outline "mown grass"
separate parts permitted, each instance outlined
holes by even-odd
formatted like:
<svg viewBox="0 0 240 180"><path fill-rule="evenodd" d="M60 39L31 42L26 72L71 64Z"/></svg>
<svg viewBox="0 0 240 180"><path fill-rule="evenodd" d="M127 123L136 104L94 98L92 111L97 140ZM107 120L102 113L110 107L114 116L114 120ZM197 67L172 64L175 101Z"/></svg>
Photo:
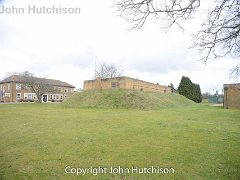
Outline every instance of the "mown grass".
<svg viewBox="0 0 240 180"><path fill-rule="evenodd" d="M49 104L18 104L14 105L0 105L0 179L240 179L240 110L226 110L221 107L210 107L206 105L198 105L183 107L144 111L137 110L115 109L93 109L67 108L61 105ZM82 175L66 174L64 170L66 166L77 167L106 167L115 166L130 167L134 166L143 167L157 166L164 167L172 167L176 170L174 174L101 174L94 176L90 174L83 176Z"/></svg>

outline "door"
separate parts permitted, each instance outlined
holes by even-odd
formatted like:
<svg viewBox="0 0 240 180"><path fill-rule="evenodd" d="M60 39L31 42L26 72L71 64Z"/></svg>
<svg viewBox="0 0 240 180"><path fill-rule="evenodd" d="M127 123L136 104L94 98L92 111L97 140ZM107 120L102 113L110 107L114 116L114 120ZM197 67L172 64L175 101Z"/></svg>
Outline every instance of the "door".
<svg viewBox="0 0 240 180"><path fill-rule="evenodd" d="M43 102L47 102L47 95L43 95Z"/></svg>

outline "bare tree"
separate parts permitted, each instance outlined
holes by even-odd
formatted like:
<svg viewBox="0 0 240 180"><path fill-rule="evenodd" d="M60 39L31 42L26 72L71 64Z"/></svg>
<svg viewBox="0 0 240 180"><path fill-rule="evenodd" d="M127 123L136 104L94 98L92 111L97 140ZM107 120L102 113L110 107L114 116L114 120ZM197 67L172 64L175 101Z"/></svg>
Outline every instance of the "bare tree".
<svg viewBox="0 0 240 180"><path fill-rule="evenodd" d="M38 78L33 76L33 74L27 71L24 72L19 75L22 75L24 79L23 82L25 83L23 83L26 88L31 90L31 91L35 93L38 99L38 102L42 103L42 95L46 93L53 93L57 91L54 88L54 86L48 83L46 78Z"/></svg>
<svg viewBox="0 0 240 180"><path fill-rule="evenodd" d="M163 1L159 0L118 0L120 1L116 1L114 6L116 7L118 12L120 16L129 22L134 25L130 28L130 30L143 28L144 25L147 20L147 19L152 18L161 22L161 25L163 29L168 29L173 25L175 24L182 28L181 24L180 26L180 21L184 19L188 19L192 18L193 15L200 5L200 0L167 0Z"/></svg>
<svg viewBox="0 0 240 180"><path fill-rule="evenodd" d="M240 0L215 0L214 6L209 9L207 16L202 25L202 29L194 35L194 40L193 47L198 48L202 56L201 60L206 63L209 59L221 57L228 55L230 55L234 58L240 58ZM183 20L187 20L193 18L195 13L200 7L200 0L128 0L117 0L114 5L119 13L119 15L132 24L133 24L131 30L136 29L140 29L144 27L145 22L149 19L159 20L161 26L164 30L168 30L170 28L174 25L176 25L182 29L181 22ZM232 73L239 76L239 65L235 68L234 68Z"/></svg>
<svg viewBox="0 0 240 180"><path fill-rule="evenodd" d="M238 82L238 80L240 76L240 65L237 65L236 67L231 70L230 74L230 78L235 78Z"/></svg>
<svg viewBox="0 0 240 180"><path fill-rule="evenodd" d="M202 25L203 29L198 32L195 36L195 41L193 45L194 47L198 47L202 56L202 61L207 62L210 57L216 58L225 56L229 54L233 57L240 57L240 0L220 0L215 2L215 6L208 13L207 18Z"/></svg>
<svg viewBox="0 0 240 180"><path fill-rule="evenodd" d="M121 76L121 72L120 71L116 66L112 65L108 65L105 63L103 63L95 67L95 78L99 78L102 79L107 78L111 78L120 77Z"/></svg>

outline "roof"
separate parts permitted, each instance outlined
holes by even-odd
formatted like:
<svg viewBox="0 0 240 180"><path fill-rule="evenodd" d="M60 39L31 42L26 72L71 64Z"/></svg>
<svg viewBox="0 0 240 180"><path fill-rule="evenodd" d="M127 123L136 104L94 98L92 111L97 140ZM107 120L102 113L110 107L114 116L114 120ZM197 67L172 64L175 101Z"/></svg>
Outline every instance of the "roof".
<svg viewBox="0 0 240 180"><path fill-rule="evenodd" d="M232 84L225 84L222 86L227 87L240 87L240 83L236 83Z"/></svg>
<svg viewBox="0 0 240 180"><path fill-rule="evenodd" d="M59 86L66 87L75 88L75 87L65 82L63 82L59 80L50 79L42 78L33 77L36 81L46 84L52 85L55 86ZM20 75L13 75L9 77L1 81L0 80L0 84L13 82L18 83L24 83L25 81L25 77Z"/></svg>
<svg viewBox="0 0 240 180"><path fill-rule="evenodd" d="M161 85L157 84L159 83L155 84L151 82L141 80L133 78L126 76L120 76L120 77L106 78L100 79L103 81L105 81L117 79L117 80L124 79L129 79L142 82L151 84L154 85L163 86L165 85ZM95 79L93 80L85 80L85 82L93 82L97 80Z"/></svg>

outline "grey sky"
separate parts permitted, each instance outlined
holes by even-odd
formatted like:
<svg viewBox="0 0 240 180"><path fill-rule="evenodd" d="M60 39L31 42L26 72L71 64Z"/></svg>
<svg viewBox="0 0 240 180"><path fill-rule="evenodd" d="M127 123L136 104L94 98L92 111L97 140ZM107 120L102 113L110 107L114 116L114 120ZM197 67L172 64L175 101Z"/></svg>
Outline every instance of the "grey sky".
<svg viewBox="0 0 240 180"><path fill-rule="evenodd" d="M49 7L53 5L65 7L81 7L81 14L63 14L65 15L43 14L35 15L26 13L22 14L0 14L0 79L3 79L9 72L20 72L28 70L37 75L61 80L69 83L81 89L84 80L93 78L95 61L98 63L103 62L116 65L122 70L124 75L148 81L165 85L172 83L177 87L182 76L189 76L193 82L200 84L203 92L207 91L213 93L213 89L221 91L223 83L230 83L235 81L229 79L228 74L230 69L234 67L237 63L237 59L223 58L218 61L213 60L206 65L198 61L199 55L196 49L189 49L191 42L191 33L197 30L201 26L200 22L201 16L193 20L184 23L186 28L183 33L180 29L174 28L167 33L162 33L157 23L148 23L142 31L127 32L128 24L120 18L114 16L114 10L111 6L113 1L103 0L96 1L90 0L81 1L73 0L68 1L58 0L47 1L43 0L21 1L22 0L10 1L2 1L1 6L9 7L13 6L27 9L28 5L44 6Z"/></svg>

